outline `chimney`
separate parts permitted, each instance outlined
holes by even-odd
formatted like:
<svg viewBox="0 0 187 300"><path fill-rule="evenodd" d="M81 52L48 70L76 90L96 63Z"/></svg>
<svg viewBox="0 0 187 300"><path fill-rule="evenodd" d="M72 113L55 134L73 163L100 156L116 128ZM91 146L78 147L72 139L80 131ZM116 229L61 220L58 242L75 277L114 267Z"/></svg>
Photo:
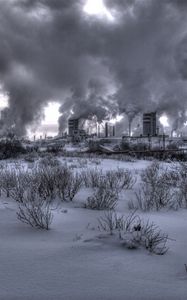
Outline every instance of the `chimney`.
<svg viewBox="0 0 187 300"><path fill-rule="evenodd" d="M113 137L115 137L115 125L113 125L112 132Z"/></svg>
<svg viewBox="0 0 187 300"><path fill-rule="evenodd" d="M105 136L107 139L108 135L108 122L106 122L105 125Z"/></svg>
<svg viewBox="0 0 187 300"><path fill-rule="evenodd" d="M100 124L98 122L97 129L97 135L100 139Z"/></svg>
<svg viewBox="0 0 187 300"><path fill-rule="evenodd" d="M131 135L131 121L129 119L129 138Z"/></svg>

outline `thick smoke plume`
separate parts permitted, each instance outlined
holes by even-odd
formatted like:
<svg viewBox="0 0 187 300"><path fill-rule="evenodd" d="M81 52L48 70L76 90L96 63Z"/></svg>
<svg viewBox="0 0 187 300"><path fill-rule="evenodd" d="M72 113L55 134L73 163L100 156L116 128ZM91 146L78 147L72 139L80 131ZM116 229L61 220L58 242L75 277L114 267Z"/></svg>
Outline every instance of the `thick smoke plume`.
<svg viewBox="0 0 187 300"><path fill-rule="evenodd" d="M127 114L130 123L136 115L145 111L158 111L158 114L167 113L174 131L182 126L186 120L187 100L187 34L185 30L187 23L187 5L185 0L104 0L105 5L112 15L113 20L106 17L87 15L83 10L85 0L0 0L0 84L9 101L9 107L0 123L0 132L3 133L10 129L20 136L25 134L27 126L36 123L41 119L44 106L50 101L57 101L61 103L59 125L60 131L65 129L67 119L71 116L86 118L97 116L98 122L120 114Z"/></svg>

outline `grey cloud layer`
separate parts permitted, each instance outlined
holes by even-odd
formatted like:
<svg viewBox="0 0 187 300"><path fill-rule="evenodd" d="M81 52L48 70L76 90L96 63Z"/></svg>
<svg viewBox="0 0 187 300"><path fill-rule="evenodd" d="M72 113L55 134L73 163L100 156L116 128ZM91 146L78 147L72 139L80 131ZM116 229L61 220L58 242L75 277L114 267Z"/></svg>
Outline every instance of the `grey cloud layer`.
<svg viewBox="0 0 187 300"><path fill-rule="evenodd" d="M4 91L8 94L10 106L7 113L7 117L0 126L2 131L12 127L20 135L24 134L26 126L40 119L43 106L50 100L58 101L62 104L60 109L62 116L59 121L60 129L65 127L66 121L72 111L76 116L89 117L96 114L99 121L119 113L126 112L131 120L137 113L147 110L156 110L161 113L166 111L172 120L173 127L179 127L185 120L187 89L186 85L187 73L187 24L186 1L178 0L132 0L105 0L106 7L115 15L115 22L110 22L105 18L101 19L86 15L82 9L85 1L63 0L0 0L0 81Z"/></svg>

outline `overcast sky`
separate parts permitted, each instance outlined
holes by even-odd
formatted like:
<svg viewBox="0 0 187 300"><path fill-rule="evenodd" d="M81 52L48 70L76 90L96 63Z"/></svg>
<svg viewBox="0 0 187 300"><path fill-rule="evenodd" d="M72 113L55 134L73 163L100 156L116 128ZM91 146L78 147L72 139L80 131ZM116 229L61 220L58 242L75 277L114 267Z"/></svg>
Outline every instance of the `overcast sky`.
<svg viewBox="0 0 187 300"><path fill-rule="evenodd" d="M77 117L89 118L93 115L97 115L98 121L126 113L131 121L139 112L157 110L160 115L166 113L174 130L186 122L187 92L187 0L103 0L103 6L101 0L0 0L0 79L1 93L9 99L9 104L4 121L0 123L1 132L13 127L18 135L24 134L27 126L33 124L37 125L43 116L43 109L48 102L55 101L59 102L61 116L59 120L59 125L62 130L66 127L68 117L73 114Z"/></svg>

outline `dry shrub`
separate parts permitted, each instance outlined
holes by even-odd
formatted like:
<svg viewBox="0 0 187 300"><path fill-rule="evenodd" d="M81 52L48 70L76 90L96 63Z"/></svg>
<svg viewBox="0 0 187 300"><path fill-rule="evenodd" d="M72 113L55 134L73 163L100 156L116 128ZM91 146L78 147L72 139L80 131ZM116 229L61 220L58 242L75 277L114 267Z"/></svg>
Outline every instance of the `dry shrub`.
<svg viewBox="0 0 187 300"><path fill-rule="evenodd" d="M71 171L66 167L62 167L58 169L58 174L57 172L56 180L55 185L56 183L57 194L63 202L64 201L72 201L77 193L78 193L82 186L82 182L83 180L81 176L77 173L74 173Z"/></svg>
<svg viewBox="0 0 187 300"><path fill-rule="evenodd" d="M107 213L105 212L104 216L99 218L98 220L99 224L98 229L99 227L99 230L108 232L112 235L117 231L121 232L120 231L125 229L126 227L126 223L123 216L120 217L114 210L109 210Z"/></svg>
<svg viewBox="0 0 187 300"><path fill-rule="evenodd" d="M126 217L122 216L118 216L116 212L112 211L108 211L104 216L99 218L99 229L103 231L109 232L111 234L117 234L119 238L123 245L129 249L136 249L142 247L146 249L150 252L159 255L165 254L168 250L166 244L168 240L168 234L162 233L160 229L153 223L149 221L145 222L134 212Z"/></svg>
<svg viewBox="0 0 187 300"><path fill-rule="evenodd" d="M87 165L88 164L88 160L85 158L78 158L77 161L77 165L78 163L77 167L81 168L85 168Z"/></svg>
<svg viewBox="0 0 187 300"><path fill-rule="evenodd" d="M177 208L174 198L175 194L173 187L169 181L166 175L168 171L163 169L158 162L154 162L153 164L142 171L141 176L141 180L140 189L135 193L136 199L129 201L129 209L140 209L144 211L155 210L159 210L165 207L170 208Z"/></svg>
<svg viewBox="0 0 187 300"><path fill-rule="evenodd" d="M40 159L38 164L39 164L40 167L59 167L61 166L61 162L55 157L53 155L49 155L45 157Z"/></svg>
<svg viewBox="0 0 187 300"><path fill-rule="evenodd" d="M36 152L31 152L25 155L24 156L24 160L29 163L34 163L38 158L38 153Z"/></svg>
<svg viewBox="0 0 187 300"><path fill-rule="evenodd" d="M114 209L117 204L118 198L118 196L115 191L112 190L106 186L99 186L101 187L97 188L92 196L88 197L87 202L85 205L85 208L100 210L110 209Z"/></svg>
<svg viewBox="0 0 187 300"><path fill-rule="evenodd" d="M104 176L103 172L101 170L95 169L89 169L85 171L83 171L81 172L81 176L85 186L85 187L89 188L87 187L95 188L99 186Z"/></svg>
<svg viewBox="0 0 187 300"><path fill-rule="evenodd" d="M45 201L46 200L40 197L35 193L31 192L29 192L24 196L24 200L20 203L19 204L18 209L17 216L20 221L29 225L36 228L49 230L49 228L52 222L53 217L51 211L49 202Z"/></svg>
<svg viewBox="0 0 187 300"><path fill-rule="evenodd" d="M185 162L181 162L177 165L176 165L173 167L176 180L175 179L175 184L177 188L176 197L177 198L179 203L181 207L187 208L187 165Z"/></svg>
<svg viewBox="0 0 187 300"><path fill-rule="evenodd" d="M10 197L12 189L16 186L16 171L7 165L1 170L0 175L0 188L1 192L5 193L6 195L6 197Z"/></svg>
<svg viewBox="0 0 187 300"><path fill-rule="evenodd" d="M131 174L133 173L127 169L118 168L117 170L110 171L106 172L106 180L107 180L111 183L112 181L114 185L118 186L119 191L120 190L125 189L132 189L135 184L137 179L135 175Z"/></svg>
<svg viewBox="0 0 187 300"><path fill-rule="evenodd" d="M26 192L28 188L32 185L30 173L26 171L21 171L21 170L17 172L16 171L15 184L15 185L11 190L10 194L12 198L18 202L23 202L25 192Z"/></svg>
<svg viewBox="0 0 187 300"><path fill-rule="evenodd" d="M83 171L81 174L84 183L86 187L96 188L102 185L103 186L107 186L112 189L114 189L118 192L119 192L123 189L131 189L134 185L136 181L136 177L132 175L132 173L128 170L126 170L118 168L117 170L113 170L105 172L105 174L102 170L94 169Z"/></svg>
<svg viewBox="0 0 187 300"><path fill-rule="evenodd" d="M53 167L48 166L42 167L40 166L31 173L32 178L31 183L32 181L32 186L34 191L39 194L39 196L45 198L43 199L47 199L54 200L57 196L64 201L72 201L73 199L80 189L82 185L82 177L75 173L75 174L65 165Z"/></svg>
<svg viewBox="0 0 187 300"><path fill-rule="evenodd" d="M82 185L82 177L77 173L73 173L66 165L62 166L47 166L38 164L38 166L28 171L22 169L18 169L7 167L2 169L0 173L0 190L6 194L8 198L10 196L18 202L22 202L24 197L25 192L26 192L31 188L33 192L40 197L51 201L58 197L64 201L72 201L73 199L80 189Z"/></svg>
<svg viewBox="0 0 187 300"><path fill-rule="evenodd" d="M91 157L90 159L89 157L89 161L91 164L100 165L101 163L101 159L100 159L96 157Z"/></svg>
<svg viewBox="0 0 187 300"><path fill-rule="evenodd" d="M33 191L41 197L45 199L53 199L57 196L56 195L55 178L57 169L55 168L51 168L50 166L47 166L43 167L39 167L36 169L34 169L30 175L31 177L31 183Z"/></svg>
<svg viewBox="0 0 187 300"><path fill-rule="evenodd" d="M131 188L135 183L135 179L129 171L121 169L117 169L117 171L108 171L104 174L102 170L95 169L91 169L93 170L83 171L82 174L83 181L86 187L94 188L94 194L90 197L88 197L87 202L85 206L92 209L112 209L116 206L118 199L119 192L123 189Z"/></svg>
<svg viewBox="0 0 187 300"><path fill-rule="evenodd" d="M77 173L75 174L71 174L68 181L66 186L65 189L65 199L63 200L68 200L72 201L77 193L78 193L82 185L82 180L81 176Z"/></svg>

